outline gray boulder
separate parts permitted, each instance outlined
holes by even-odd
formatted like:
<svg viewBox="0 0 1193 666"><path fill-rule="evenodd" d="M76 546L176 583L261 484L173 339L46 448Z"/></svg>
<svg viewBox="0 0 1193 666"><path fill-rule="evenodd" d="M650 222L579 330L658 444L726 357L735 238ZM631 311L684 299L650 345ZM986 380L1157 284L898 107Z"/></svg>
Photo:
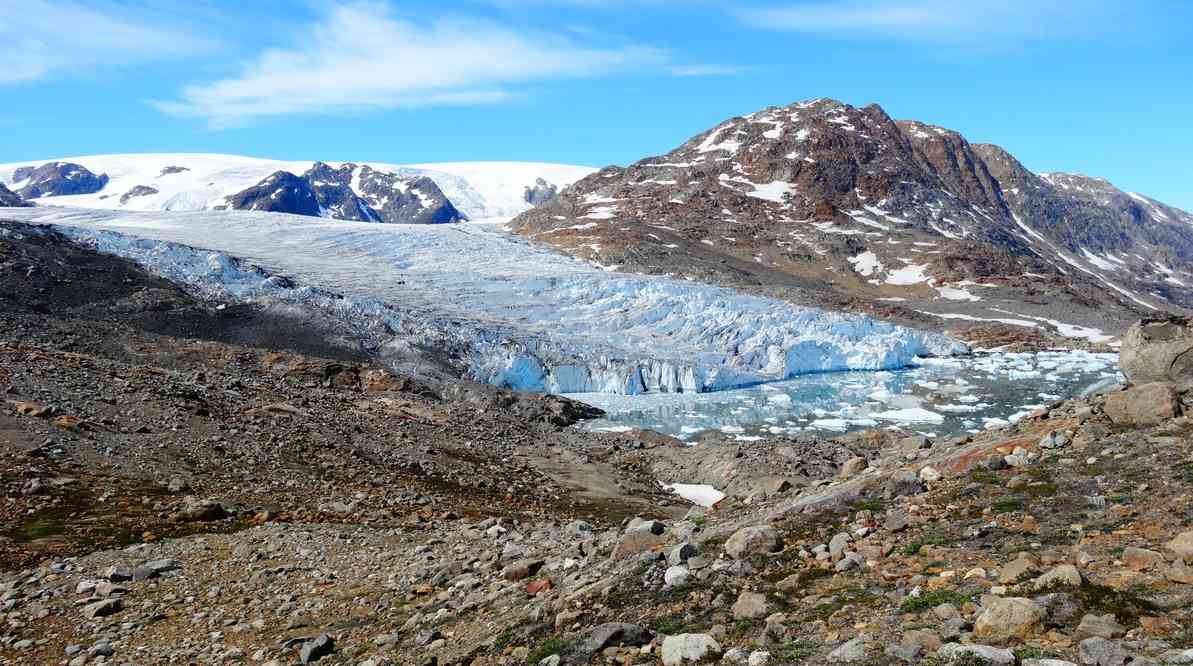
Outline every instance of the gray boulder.
<svg viewBox="0 0 1193 666"><path fill-rule="evenodd" d="M1180 414L1180 405L1177 393L1173 384L1165 382L1153 382L1107 395L1103 408L1104 412L1114 423L1124 425L1157 425Z"/></svg>
<svg viewBox="0 0 1193 666"><path fill-rule="evenodd" d="M1129 380L1136 384L1146 384L1156 382L1171 382L1181 391L1193 388L1193 328L1187 318L1171 316L1170 317L1145 319L1133 325L1124 336L1120 354L1120 367Z"/></svg>
<svg viewBox="0 0 1193 666"><path fill-rule="evenodd" d="M975 659L998 666L1009 666L1015 664L1016 658L1011 650L983 645L967 645L955 643L950 643L941 647L936 654L939 658L948 663L964 660L969 660L965 663L972 663Z"/></svg>
<svg viewBox="0 0 1193 666"><path fill-rule="evenodd" d="M740 529L727 540L724 546L725 553L735 559L741 559L756 554L772 553L781 551L783 547L783 542L778 532L769 526L753 526Z"/></svg>
<svg viewBox="0 0 1193 666"><path fill-rule="evenodd" d="M682 666L686 664L698 664L718 660L722 654L722 649L719 643L711 636L707 634L680 634L666 637L663 642L660 651L660 655L664 666Z"/></svg>

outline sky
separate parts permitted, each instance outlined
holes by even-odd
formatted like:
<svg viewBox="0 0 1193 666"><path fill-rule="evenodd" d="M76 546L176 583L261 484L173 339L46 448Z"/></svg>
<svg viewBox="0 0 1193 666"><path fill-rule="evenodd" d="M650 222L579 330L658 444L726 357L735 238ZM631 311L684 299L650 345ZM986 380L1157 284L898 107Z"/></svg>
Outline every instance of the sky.
<svg viewBox="0 0 1193 666"><path fill-rule="evenodd" d="M1001 144L1034 171L1071 171L1103 177L1121 187L1193 211L1193 3L1186 0L674 0L375 0L345 1L89 0L0 0L0 43L8 44L0 71L0 163L102 153L149 152L220 152L283 159L407 163L478 160L525 160L592 165L625 164L670 150L723 120L769 106L828 96L856 106L877 103L896 119L914 119L955 129L971 141Z"/></svg>

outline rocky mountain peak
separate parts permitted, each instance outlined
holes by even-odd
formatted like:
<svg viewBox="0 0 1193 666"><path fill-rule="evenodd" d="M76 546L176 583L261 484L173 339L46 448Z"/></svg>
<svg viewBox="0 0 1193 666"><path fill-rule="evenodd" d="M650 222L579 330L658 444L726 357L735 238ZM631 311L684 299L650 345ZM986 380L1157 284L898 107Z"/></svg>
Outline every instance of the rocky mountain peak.
<svg viewBox="0 0 1193 666"><path fill-rule="evenodd" d="M14 184L21 184L17 192L26 199L33 199L45 196L62 196L94 193L104 188L110 178L105 174L96 175L79 164L63 162L51 162L37 167L21 167L14 172Z"/></svg>
<svg viewBox="0 0 1193 666"><path fill-rule="evenodd" d="M256 185L228 198L229 206L234 209L261 210L328 217L352 221L425 224L457 222L466 219L447 198L433 180L424 176L409 176L377 170L367 165L344 163L336 167L321 161L315 163L301 176L286 172L278 172Z"/></svg>
<svg viewBox="0 0 1193 666"><path fill-rule="evenodd" d="M316 216L320 215L320 206L315 194L307 180L287 171L277 171L259 183L227 198L228 206L235 210L248 210L291 213L301 215Z"/></svg>
<svg viewBox="0 0 1193 666"><path fill-rule="evenodd" d="M1038 311L1037 317L1055 318L1040 306L1042 285L1083 313L1108 309L1121 313L1117 326L1156 307L1193 307L1193 295L1179 288L1193 280L1193 230L1188 213L1116 188L1106 181L1062 174L1034 174L1002 147L970 143L960 132L914 120L893 120L879 105L856 107L832 99L815 99L732 118L698 134L665 155L644 158L626 167L609 167L575 183L553 201L512 221L513 230L602 265L651 273L668 273L835 307L853 307L923 322L925 312L990 321L1009 319L1029 329L1039 321L1000 313ZM985 296L943 284L980 280ZM981 304L1008 287L996 312ZM1107 320L1101 313L1088 321Z"/></svg>

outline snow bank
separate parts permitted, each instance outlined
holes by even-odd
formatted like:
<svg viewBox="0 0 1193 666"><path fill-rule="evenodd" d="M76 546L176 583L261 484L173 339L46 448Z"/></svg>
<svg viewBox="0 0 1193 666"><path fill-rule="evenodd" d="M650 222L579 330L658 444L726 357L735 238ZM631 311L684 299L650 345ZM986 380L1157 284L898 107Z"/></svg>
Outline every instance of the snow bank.
<svg viewBox="0 0 1193 666"><path fill-rule="evenodd" d="M53 226L78 241L135 261L204 295L242 301L279 301L319 308L351 328L368 347L379 350L398 339L448 350L460 359L468 378L523 390L636 394L651 392L706 392L785 379L808 373L905 367L918 356L964 352L964 346L948 338L879 322L864 316L827 312L685 281L606 272L486 225L374 225L268 213L230 211L139 213L42 207L9 211L5 216Z"/></svg>

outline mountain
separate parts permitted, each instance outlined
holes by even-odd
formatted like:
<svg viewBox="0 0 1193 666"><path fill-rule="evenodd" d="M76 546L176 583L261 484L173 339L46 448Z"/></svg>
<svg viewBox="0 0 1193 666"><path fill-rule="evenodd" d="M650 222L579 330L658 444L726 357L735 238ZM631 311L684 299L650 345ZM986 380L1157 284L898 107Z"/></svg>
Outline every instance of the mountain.
<svg viewBox="0 0 1193 666"><path fill-rule="evenodd" d="M551 201L512 220L511 230L583 259L629 271L672 275L825 306L867 311L898 320L974 331L990 341L1047 333L1104 342L1143 312L1193 307L1193 220L1193 215L1094 178L1065 174L1034 174L997 145L972 144L957 132L919 122L893 120L877 104L859 108L822 98L727 120L667 153L623 167L611 166L575 183Z"/></svg>
<svg viewBox="0 0 1193 666"><path fill-rule="evenodd" d="M36 167L28 166L16 169L13 174L13 186L20 186L17 192L26 199L32 199L48 196L58 196L88 194L100 191L109 182L106 174L97 175L80 165L67 162L50 162Z"/></svg>
<svg viewBox="0 0 1193 666"><path fill-rule="evenodd" d="M24 201L20 195L12 191L2 184L0 184L0 207L16 207L29 206L30 204Z"/></svg>
<svg viewBox="0 0 1193 666"><path fill-rule="evenodd" d="M0 165L0 183L16 189L27 187L34 172L60 171L66 167L76 168L88 187L69 187L72 181L60 173L53 186L35 194L41 204L144 211L222 209L242 204L268 188L266 181L282 171L297 179L314 178L307 185L321 205L325 217L358 220L436 222L467 219L472 221L514 217L544 198L527 199L527 192L555 192L596 170L588 167L539 163L509 162L469 162L409 165L355 162L283 161L224 155L196 154L126 154L77 157ZM264 201L251 204L254 210L268 209Z"/></svg>

